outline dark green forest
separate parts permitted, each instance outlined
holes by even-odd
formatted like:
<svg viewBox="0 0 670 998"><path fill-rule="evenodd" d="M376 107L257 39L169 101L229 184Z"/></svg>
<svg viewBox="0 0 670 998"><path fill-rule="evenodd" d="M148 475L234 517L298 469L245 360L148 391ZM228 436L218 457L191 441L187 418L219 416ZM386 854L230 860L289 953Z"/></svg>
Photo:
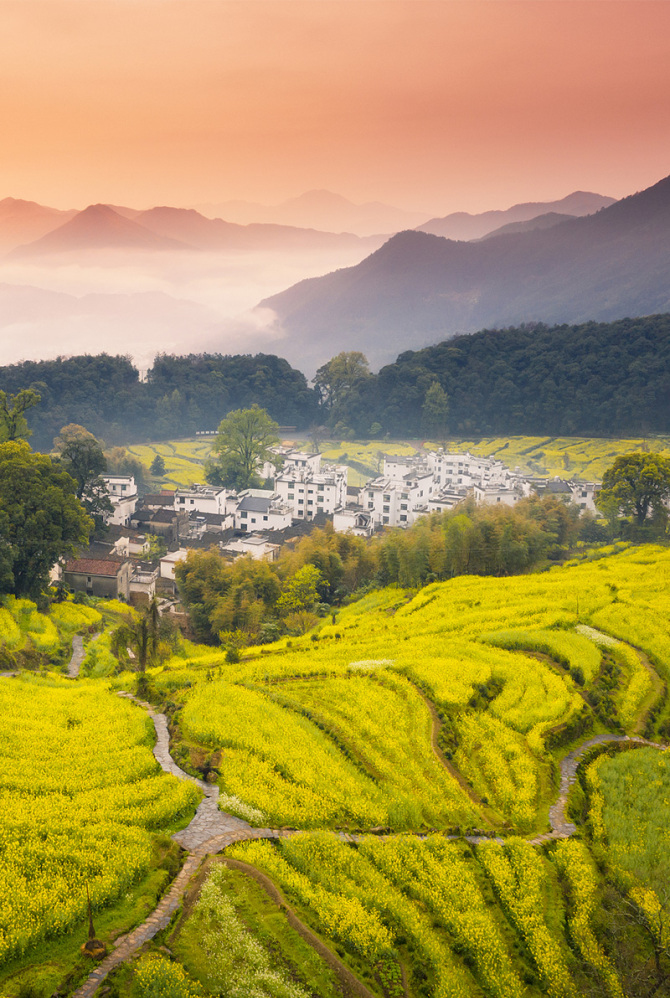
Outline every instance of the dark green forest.
<svg viewBox="0 0 670 998"><path fill-rule="evenodd" d="M320 423L341 437L428 436L436 431L427 418L426 394L437 383L448 397L448 411L441 430L452 435L579 435L600 436L670 432L670 314L611 322L553 326L534 324L461 336L417 351L406 351L377 374L370 373L365 363L323 365L315 388L287 361L272 355L158 355L144 382L128 357L81 356L0 367L0 389L11 395L29 387L39 392L42 402L27 413L34 448L47 450L63 425L80 423L109 445L190 436L201 430L214 430L229 411L257 404L281 425L304 429Z"/></svg>
<svg viewBox="0 0 670 998"><path fill-rule="evenodd" d="M488 330L456 338L425 349L402 353L394 364L382 368L376 379L375 417L388 433L419 433L426 389L435 378L449 395L449 432L467 435L619 435L670 431L670 315L666 314L607 323L590 322L579 325L548 326L536 324L502 330Z"/></svg>
<svg viewBox="0 0 670 998"><path fill-rule="evenodd" d="M49 450L61 427L70 423L80 424L108 445L191 436L201 430L216 430L221 419L231 410L258 403L281 425L305 427L315 420L317 412L317 400L304 375L290 366L287 361L272 355L222 355L157 356L145 382L140 381L138 371L128 357L101 354L22 363L0 368L0 389L11 395L30 386L40 394L42 401L25 415L32 433L31 443L36 449Z"/></svg>

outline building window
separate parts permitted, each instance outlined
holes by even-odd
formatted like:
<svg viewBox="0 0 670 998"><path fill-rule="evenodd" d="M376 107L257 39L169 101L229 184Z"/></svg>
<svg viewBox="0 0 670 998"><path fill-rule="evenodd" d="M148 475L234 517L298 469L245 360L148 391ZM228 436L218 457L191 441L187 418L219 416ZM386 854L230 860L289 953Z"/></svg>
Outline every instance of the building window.
<svg viewBox="0 0 670 998"><path fill-rule="evenodd" d="M403 503L400 505L400 509L405 511L409 508L408 507L407 503Z"/></svg>
<svg viewBox="0 0 670 998"><path fill-rule="evenodd" d="M384 516L383 518L383 522L384 524L388 524L389 522L389 518L388 516Z"/></svg>
<svg viewBox="0 0 670 998"><path fill-rule="evenodd" d="M400 514L399 519L402 522L407 521L407 515L405 514Z"/></svg>
<svg viewBox="0 0 670 998"><path fill-rule="evenodd" d="M294 500L294 493L289 493L288 495L288 499L290 500Z"/></svg>
<svg viewBox="0 0 670 998"><path fill-rule="evenodd" d="M383 501L386 502L390 502L390 494L385 494L383 497Z"/></svg>
<svg viewBox="0 0 670 998"><path fill-rule="evenodd" d="M241 514L241 518L246 519L247 519L248 513L247 515L247 511L242 511Z"/></svg>
<svg viewBox="0 0 670 998"><path fill-rule="evenodd" d="M268 516L266 515L263 516L263 521L268 521Z"/></svg>
<svg viewBox="0 0 670 998"><path fill-rule="evenodd" d="M384 513L388 513L390 512L390 508L389 505L384 505L383 507L383 511Z"/></svg>
<svg viewBox="0 0 670 998"><path fill-rule="evenodd" d="M369 502L368 505L368 509L374 509L374 504L373 502Z"/></svg>
<svg viewBox="0 0 670 998"><path fill-rule="evenodd" d="M324 491L324 486L323 484L319 484L318 487L318 491Z"/></svg>
<svg viewBox="0 0 670 998"><path fill-rule="evenodd" d="M303 500L302 498L298 500L298 504L300 505L304 505L304 498Z"/></svg>

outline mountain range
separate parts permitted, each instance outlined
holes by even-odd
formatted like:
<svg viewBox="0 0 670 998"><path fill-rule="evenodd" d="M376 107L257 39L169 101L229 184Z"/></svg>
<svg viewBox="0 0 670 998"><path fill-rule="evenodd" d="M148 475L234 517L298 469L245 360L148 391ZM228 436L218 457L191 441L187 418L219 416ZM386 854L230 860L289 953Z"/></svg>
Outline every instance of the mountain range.
<svg viewBox="0 0 670 998"><path fill-rule="evenodd" d="M425 220L425 213L407 211L379 202L357 204L338 194L325 190L311 190L275 206L245 201L229 201L217 204L196 205L198 209L207 216L218 216L239 224L266 223L312 228L334 232L351 232L363 237L382 233L389 234L403 229L416 227Z"/></svg>
<svg viewBox="0 0 670 998"><path fill-rule="evenodd" d="M94 250L181 251L204 250L213 252L358 248L364 252L380 245L385 237L361 237L348 233L334 233L270 224L239 225L218 219L209 219L194 210L164 206L140 211L97 203L75 213L65 213L66 219L48 213L53 209L42 209L41 213L35 212L34 231L45 227L51 218L52 227L31 242L13 246L8 255L12 258L27 258ZM14 240L22 229L18 222L12 231Z"/></svg>
<svg viewBox="0 0 670 998"><path fill-rule="evenodd" d="M589 192L576 191L559 200L551 202L529 202L517 204L505 210L494 210L476 214L464 212L455 212L441 218L434 218L420 225L412 227L420 231L454 240L472 240L481 238L511 223L526 222L549 213L557 213L569 216L580 216L589 215L614 203L614 198Z"/></svg>
<svg viewBox="0 0 670 998"><path fill-rule="evenodd" d="M358 265L302 282L259 303L275 313L284 331L283 351L288 359L300 358L303 365L321 362L327 351L356 349L365 352L373 365L385 363L402 350L423 346L466 332L539 321L550 323L608 320L670 310L670 176L646 190L609 205L591 216L567 219L547 229L497 235L480 242L457 242L422 231L405 231L395 235Z"/></svg>

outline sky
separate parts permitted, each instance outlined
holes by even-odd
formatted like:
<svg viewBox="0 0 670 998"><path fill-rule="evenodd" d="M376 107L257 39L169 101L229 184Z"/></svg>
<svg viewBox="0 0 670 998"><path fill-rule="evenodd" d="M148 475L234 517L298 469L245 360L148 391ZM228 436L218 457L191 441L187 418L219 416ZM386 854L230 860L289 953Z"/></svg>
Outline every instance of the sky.
<svg viewBox="0 0 670 998"><path fill-rule="evenodd" d="M183 206L237 199L277 203L315 187L335 191L357 202L377 200L429 214L504 208L518 201L555 199L579 188L619 197L643 189L670 173L670 1L630 0L237 0L0 0L0 197L20 197L67 209L101 201L143 208L164 203Z"/></svg>

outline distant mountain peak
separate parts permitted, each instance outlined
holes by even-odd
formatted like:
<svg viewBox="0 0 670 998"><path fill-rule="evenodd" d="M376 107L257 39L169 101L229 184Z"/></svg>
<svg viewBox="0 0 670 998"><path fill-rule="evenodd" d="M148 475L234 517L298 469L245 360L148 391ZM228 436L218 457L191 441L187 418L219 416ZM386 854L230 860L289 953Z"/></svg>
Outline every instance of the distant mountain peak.
<svg viewBox="0 0 670 998"><path fill-rule="evenodd" d="M482 238L492 232L510 223L525 222L542 215L553 213L581 216L592 214L615 203L615 198L590 192L576 191L558 200L550 202L525 202L513 205L506 210L493 210L477 214L472 214L465 212L455 212L445 216L434 218L418 226L418 230L447 238L465 241Z"/></svg>
<svg viewBox="0 0 670 998"><path fill-rule="evenodd" d="M156 234L135 221L120 214L107 204L97 203L88 206L57 228L31 243L18 247L12 252L12 256L31 256L64 253L89 249L183 250L188 248L184 243Z"/></svg>

